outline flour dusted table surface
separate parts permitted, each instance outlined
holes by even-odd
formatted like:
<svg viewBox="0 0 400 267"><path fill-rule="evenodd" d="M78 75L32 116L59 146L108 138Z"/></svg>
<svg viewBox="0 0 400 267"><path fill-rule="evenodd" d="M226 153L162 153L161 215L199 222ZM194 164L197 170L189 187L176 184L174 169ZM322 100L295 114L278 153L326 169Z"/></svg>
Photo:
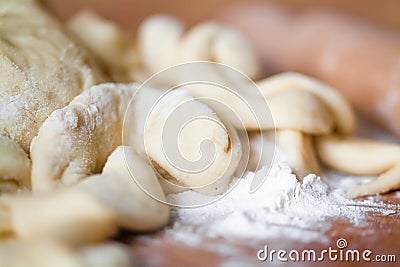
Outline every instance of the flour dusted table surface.
<svg viewBox="0 0 400 267"><path fill-rule="evenodd" d="M347 246L343 251L358 249L361 253L368 248L373 252L369 258L373 259L376 255L387 255L392 254L396 256L396 262L371 263L367 265L380 266L399 266L400 258L400 205L395 213L386 215L381 213L372 213L366 217L367 226L357 227L336 218L332 223L332 227L325 232L326 240L304 243L285 237L280 238L266 239L262 241L247 240L235 241L216 238L203 238L200 244L186 240L184 235L180 240L169 235L168 229L152 234L144 236L139 236L128 233L121 234L121 239L129 244L138 266L264 266L271 265L269 258L264 262L257 260L257 252L266 245L271 249L279 250L283 249L289 252L293 250L314 249L318 254L321 250L330 248L337 249L337 239L344 238L347 242ZM358 266L364 266L367 262L350 262L330 261L326 255L324 266ZM400 204L400 199L396 193L391 193L377 198L389 204ZM319 263L307 262L294 262L280 263L275 254L274 265L279 264L283 266L290 264L297 264L294 266L314 266ZM303 233L308 235L308 230Z"/></svg>

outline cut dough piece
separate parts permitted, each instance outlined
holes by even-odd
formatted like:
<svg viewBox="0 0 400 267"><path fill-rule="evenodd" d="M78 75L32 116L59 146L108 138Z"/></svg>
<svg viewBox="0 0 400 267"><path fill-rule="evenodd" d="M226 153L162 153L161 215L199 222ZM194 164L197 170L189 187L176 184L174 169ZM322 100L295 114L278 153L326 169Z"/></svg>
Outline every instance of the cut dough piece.
<svg viewBox="0 0 400 267"><path fill-rule="evenodd" d="M52 189L60 182L67 185L75 183L84 177L96 173L100 173L108 157L115 148L122 143L122 134L123 120L129 101L136 91L137 85L133 84L121 85L109 83L96 86L78 96L67 106L59 110L54 111L41 127L38 136L33 140L31 152L32 164L32 190L37 191L47 191Z"/></svg>
<svg viewBox="0 0 400 267"><path fill-rule="evenodd" d="M362 138L345 138L337 136L316 137L316 143L318 154L322 162L328 166L344 172L359 175L379 175L378 178L365 184L362 184L351 190L348 194L351 197L357 197L379 193L383 193L400 188L400 146L371 140Z"/></svg>
<svg viewBox="0 0 400 267"><path fill-rule="evenodd" d="M130 73L137 63L137 59L135 49L134 39L122 30L113 22L103 19L92 12L87 10L84 10L73 16L68 22L68 26L71 31L76 34L80 41L90 49L96 56L102 60L114 81L121 82L126 82L130 81Z"/></svg>
<svg viewBox="0 0 400 267"><path fill-rule="evenodd" d="M149 76L175 64L178 51L178 46L181 36L184 31L184 27L182 23L173 17L162 15L155 15L144 20L139 26L137 39L138 45L138 50L141 62L141 68L145 68L141 72L147 72L147 77L144 77L146 80Z"/></svg>
<svg viewBox="0 0 400 267"><path fill-rule="evenodd" d="M287 91L299 90L302 91L307 91L314 94L320 98L329 109L333 117L335 123L336 129L335 129L338 133L348 135L353 133L356 126L355 116L351 106L342 95L329 86L307 76L297 73L282 73L267 78L256 83L265 96L269 96L281 93Z"/></svg>
<svg viewBox="0 0 400 267"><path fill-rule="evenodd" d="M165 94L156 104L150 113L144 132L145 150L160 175L173 183L208 194L220 194L226 190L242 155L241 145L235 130L223 124L214 111L200 101L195 99L185 90L173 90Z"/></svg>
<svg viewBox="0 0 400 267"><path fill-rule="evenodd" d="M7 196L0 198L0 206L1 218L7 220L9 224L3 224L0 232L10 232L18 238L25 240L33 240L44 239L61 241L67 244L80 244L90 242L94 242L102 240L113 235L117 229L115 217L113 212L87 193L79 192L78 190L69 188L70 189L55 191L50 193L35 195L24 194Z"/></svg>
<svg viewBox="0 0 400 267"><path fill-rule="evenodd" d="M312 142L312 137L303 133L297 131L287 130L277 130L275 135L276 141L279 147L282 148L287 158L289 164L293 171L297 176L300 181L307 175L311 173L318 174L319 172L319 167Z"/></svg>
<svg viewBox="0 0 400 267"><path fill-rule="evenodd" d="M205 22L197 25L189 30L182 38L179 47L179 52L178 57L179 63L193 61L212 61L224 64L237 69L251 78L257 78L260 71L258 62L253 49L252 49L247 41L240 33L233 29L215 22Z"/></svg>
<svg viewBox="0 0 400 267"><path fill-rule="evenodd" d="M292 129L311 134L327 134L332 132L335 126L329 109L319 97L314 94L307 91L285 91L281 93L265 97L265 99L255 97L247 95L237 95L237 92L233 92L216 86L204 84L190 84L181 88L191 92L191 94L197 98L203 98L210 101L205 102L222 117L224 122L230 123L238 129L255 130ZM273 120L266 119L271 111ZM216 70L221 70L217 66Z"/></svg>
<svg viewBox="0 0 400 267"><path fill-rule="evenodd" d="M140 73L141 81L158 72L166 68L177 64L195 61L211 61L229 65L241 71L245 74L252 78L256 78L259 74L259 64L254 52L245 38L238 32L221 24L214 22L208 22L199 24L185 32L183 25L180 21L172 17L159 15L150 17L139 26L138 37L139 54L141 65L136 71ZM163 81L164 84L175 85L177 77L168 77L168 80Z"/></svg>
<svg viewBox="0 0 400 267"><path fill-rule="evenodd" d="M400 162L400 146L398 145L375 141L363 138L349 138L332 135L328 136L316 137L316 146L319 157L324 164L337 170L348 173L359 175L377 175L388 170L396 165Z"/></svg>
<svg viewBox="0 0 400 267"><path fill-rule="evenodd" d="M167 224L169 220L169 208L165 203L165 196L154 172L150 165L130 147L126 146L120 146L110 155L101 175L92 175L77 185L78 187L91 194L110 208L116 215L117 221L120 227L135 231L146 231L155 230Z"/></svg>
<svg viewBox="0 0 400 267"><path fill-rule="evenodd" d="M378 176L376 179L364 184L359 185L354 188L348 192L347 197L353 198L382 193L386 193L392 190L398 190L400 187L400 162L399 164L390 169L386 172Z"/></svg>
<svg viewBox="0 0 400 267"><path fill-rule="evenodd" d="M30 188L30 175L31 163L29 158L25 151L15 142L5 137L0 135L0 192L8 192L12 189L25 188Z"/></svg>
<svg viewBox="0 0 400 267"><path fill-rule="evenodd" d="M38 133L39 128L52 111L65 106L79 93L104 79L103 75L93 63L89 56L66 35L63 28L55 19L42 9L38 1L30 0L5 0L0 2L0 9L2 13L0 28L0 65L1 69L0 76L0 134L5 136L15 141L28 153L32 138Z"/></svg>
<svg viewBox="0 0 400 267"><path fill-rule="evenodd" d="M287 91L275 95L266 97L272 113L276 129L287 129L301 131L299 132L315 135L332 133L335 125L329 110L319 98L313 94L306 91L303 92L299 91Z"/></svg>

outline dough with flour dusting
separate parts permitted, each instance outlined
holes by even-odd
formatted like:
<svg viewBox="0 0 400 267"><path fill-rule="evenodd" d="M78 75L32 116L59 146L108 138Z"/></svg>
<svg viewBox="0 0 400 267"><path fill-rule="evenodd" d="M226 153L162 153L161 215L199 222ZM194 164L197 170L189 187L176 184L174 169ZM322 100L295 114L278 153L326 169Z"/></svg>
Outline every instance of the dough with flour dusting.
<svg viewBox="0 0 400 267"><path fill-rule="evenodd" d="M137 86L133 85L106 84L96 86L76 97L68 106L54 111L41 127L37 137L32 142L31 152L32 164L32 190L37 191L48 191L55 187L59 181L63 184L73 184L85 177L94 173L100 173L109 155L122 141L122 128L124 115L130 100L136 90Z"/></svg>
<svg viewBox="0 0 400 267"><path fill-rule="evenodd" d="M61 25L34 0L5 0L0 2L1 18L0 33L0 134L17 142L28 153L32 138L36 135L40 126L51 112L66 105L79 93L104 79L101 72L95 67L89 56L68 37Z"/></svg>

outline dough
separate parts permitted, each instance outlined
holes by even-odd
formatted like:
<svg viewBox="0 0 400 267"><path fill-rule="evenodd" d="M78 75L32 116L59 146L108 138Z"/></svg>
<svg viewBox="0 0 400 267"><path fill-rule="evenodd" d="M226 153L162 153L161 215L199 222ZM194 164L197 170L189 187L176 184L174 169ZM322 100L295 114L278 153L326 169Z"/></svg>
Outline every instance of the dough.
<svg viewBox="0 0 400 267"><path fill-rule="evenodd" d="M122 143L122 128L124 115L130 100L136 90L137 86L133 85L102 84L94 87L78 96L67 106L53 112L40 128L38 135L32 142L31 154L32 162L32 190L37 191L46 191L54 188L59 180L64 184L74 184L79 180L94 173L100 173L108 157L115 148Z"/></svg>
<svg viewBox="0 0 400 267"><path fill-rule="evenodd" d="M0 133L20 144L23 149L28 153L32 138L36 135L40 126L51 112L66 105L79 93L104 79L101 73L93 64L89 56L68 37L59 23L52 17L34 0L2 0L0 4L1 15L0 36Z"/></svg>
<svg viewBox="0 0 400 267"><path fill-rule="evenodd" d="M20 187L30 188L30 175L31 163L28 156L25 152L18 144L11 140L3 136L0 136L0 192L5 192L14 191Z"/></svg>

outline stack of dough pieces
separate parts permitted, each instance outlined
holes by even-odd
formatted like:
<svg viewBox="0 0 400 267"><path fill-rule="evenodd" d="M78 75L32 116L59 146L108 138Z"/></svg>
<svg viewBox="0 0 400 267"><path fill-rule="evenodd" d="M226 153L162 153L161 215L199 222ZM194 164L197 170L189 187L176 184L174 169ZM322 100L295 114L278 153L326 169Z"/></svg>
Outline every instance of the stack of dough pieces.
<svg viewBox="0 0 400 267"><path fill-rule="evenodd" d="M352 108L346 100L332 88L316 80L297 73L284 73L255 82L268 103L274 118L274 124L256 125L253 120L244 120L245 128L250 131L255 130L273 131L276 127L276 141L284 150L291 166L300 179L307 174L320 172L319 161L337 170L357 175L379 175L378 179L357 187L349 193L350 198L391 191L399 188L400 177L398 173L397 146L375 141L351 137L355 130L356 122ZM185 32L182 22L167 16L154 16L144 21L139 28L136 44L125 42L124 47L130 46L136 53L135 60L128 66L121 66L126 80L143 81L150 76L171 65L193 61L213 61L229 65L238 69L253 79L257 79L259 75L258 63L251 48L243 37L237 32L222 25L212 22L202 23ZM87 12L81 12L69 24L72 30L79 36L84 37L86 33L79 23L95 25L98 31L107 26L109 30L113 24ZM230 95L219 95L215 91L194 89L190 92L196 97L208 97L232 103ZM125 33L114 26L113 36L119 36L118 40L128 40ZM162 86L175 85L180 77L169 77L169 80L161 81ZM95 51L99 44L93 41L82 39L88 47ZM115 49L114 54L119 55L125 51ZM391 154L384 154L388 146ZM242 113L242 118L248 118L247 114ZM379 160L373 163L373 158ZM376 168L369 168L372 164Z"/></svg>
<svg viewBox="0 0 400 267"><path fill-rule="evenodd" d="M1 66L0 103L0 191L10 193L0 195L0 235L8 237L9 241L0 241L1 266L17 266L28 264L16 255L22 251L30 263L42 266L53 266L55 258L58 266L95 266L107 256L104 266L130 266L129 253L124 247L114 243L92 244L110 238L121 228L139 232L157 230L168 223L170 212L160 178L181 187L212 195L225 193L232 178L243 163L244 149L238 133L256 131L275 133L276 140L286 153L290 165L300 180L307 174L320 172L319 161L338 170L358 174L381 174L377 180L358 187L349 194L353 197L386 192L400 187L399 146L348 137L354 133L356 121L352 108L344 98L329 86L308 77L294 73L279 74L256 82L260 94L258 98L245 94L239 99L259 107L266 101L275 121L256 120L238 99L224 91L217 91L206 85L188 86L169 91L165 89L182 81L183 76L166 75L152 88L135 83L101 83L107 80L97 63L102 64L116 82L143 82L150 76L172 65L193 61L211 61L238 69L248 78L258 79L260 74L255 55L245 39L237 32L217 23L211 22L202 23L185 32L182 23L171 17L157 16L144 21L135 40L114 25L88 12L81 13L69 23L69 27L78 39L91 50L86 51L75 44L65 32L60 24L43 10L35 0L5 0L0 3L3 12L0 35ZM240 119L240 123L223 114L218 106L203 99L214 99L220 104L231 108ZM235 77L214 73L212 69L205 69L219 79L239 87L244 86ZM97 55L96 62L88 53Z"/></svg>

